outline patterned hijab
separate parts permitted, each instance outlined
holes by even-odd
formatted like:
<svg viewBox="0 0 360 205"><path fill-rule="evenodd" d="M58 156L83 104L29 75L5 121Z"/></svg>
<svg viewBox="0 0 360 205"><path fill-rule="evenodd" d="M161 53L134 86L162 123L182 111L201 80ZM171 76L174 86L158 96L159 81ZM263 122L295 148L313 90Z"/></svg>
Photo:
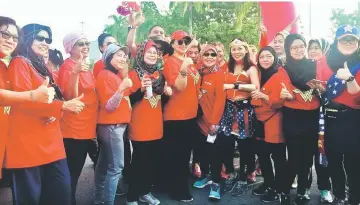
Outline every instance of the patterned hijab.
<svg viewBox="0 0 360 205"><path fill-rule="evenodd" d="M202 76L215 72L219 70L219 65L217 61L214 66L210 67L205 67L204 60L205 60L204 56L203 56L205 52L211 50L215 52L217 55L217 50L215 46L213 45L208 45L203 49L201 50L200 57L200 61L202 65L202 67L198 70L201 76Z"/></svg>
<svg viewBox="0 0 360 205"><path fill-rule="evenodd" d="M154 92L158 95L159 95L163 94L165 83L165 79L163 75L159 70L159 62L154 65L149 65L145 63L144 58L145 54L150 47L155 47L157 50L156 44L151 40L146 40L140 44L137 49L136 57L135 62L135 69L138 75L139 79L142 79L145 74L150 76L152 80L152 87ZM158 61L162 59L158 58Z"/></svg>

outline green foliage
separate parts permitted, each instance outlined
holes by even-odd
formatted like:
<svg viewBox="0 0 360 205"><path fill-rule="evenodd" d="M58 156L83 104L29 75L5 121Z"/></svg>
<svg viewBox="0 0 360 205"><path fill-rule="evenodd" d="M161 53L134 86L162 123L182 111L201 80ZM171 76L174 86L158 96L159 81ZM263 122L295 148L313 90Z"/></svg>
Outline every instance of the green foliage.
<svg viewBox="0 0 360 205"><path fill-rule="evenodd" d="M239 37L251 44L258 45L259 37L260 9L257 2L170 2L170 11L165 15L161 15L154 2L141 2L142 10L145 17L145 22L139 26L136 35L137 42L140 42L147 38L148 32L151 27L155 25L161 25L168 35L177 30L193 31L200 43L205 43L222 42L227 49L230 41L236 37ZM114 18L114 24L105 26L105 31L117 37L120 43L126 43L127 33L127 17L112 15L108 18Z"/></svg>
<svg viewBox="0 0 360 205"><path fill-rule="evenodd" d="M356 11L355 11L352 13L345 13L345 10L343 9L333 9L332 11L332 15L330 19L332 21L333 27L333 32L335 32L338 27L347 24L349 24L358 28L360 28L360 12Z"/></svg>

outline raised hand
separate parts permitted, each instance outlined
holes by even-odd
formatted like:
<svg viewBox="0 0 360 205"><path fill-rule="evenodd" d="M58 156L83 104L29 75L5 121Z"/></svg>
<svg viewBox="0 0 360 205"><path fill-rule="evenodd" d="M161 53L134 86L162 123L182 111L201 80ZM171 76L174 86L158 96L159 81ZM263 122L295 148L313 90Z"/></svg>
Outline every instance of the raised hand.
<svg viewBox="0 0 360 205"><path fill-rule="evenodd" d="M84 94L83 94L78 97L68 101L65 101L63 105L63 110L65 111L69 111L75 113L80 113L83 109L85 106L85 105L81 100L84 96Z"/></svg>
<svg viewBox="0 0 360 205"><path fill-rule="evenodd" d="M289 91L287 89L284 83L280 83L282 84L282 89L280 93L280 98L283 99L293 99L293 97Z"/></svg>
<svg viewBox="0 0 360 205"><path fill-rule="evenodd" d="M32 98L33 98L32 100L37 102L48 103L52 103L55 95L55 91L53 87L48 87L49 83L49 79L50 78L46 77L44 82L43 82L41 86L39 86L36 90L32 91L33 93Z"/></svg>
<svg viewBox="0 0 360 205"><path fill-rule="evenodd" d="M336 78L343 80L348 80L352 75L347 65L347 62L344 63L344 68L340 68L337 72L336 74Z"/></svg>

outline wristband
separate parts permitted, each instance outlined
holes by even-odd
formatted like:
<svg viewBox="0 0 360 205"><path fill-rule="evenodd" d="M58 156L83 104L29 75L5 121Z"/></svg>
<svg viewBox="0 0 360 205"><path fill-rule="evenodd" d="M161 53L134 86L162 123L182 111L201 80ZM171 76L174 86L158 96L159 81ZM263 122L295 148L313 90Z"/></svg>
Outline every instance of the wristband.
<svg viewBox="0 0 360 205"><path fill-rule="evenodd" d="M234 85L234 89L237 89L238 91L239 87L239 83L235 83Z"/></svg>
<svg viewBox="0 0 360 205"><path fill-rule="evenodd" d="M350 76L346 81L347 82L351 82L356 78L354 76Z"/></svg>

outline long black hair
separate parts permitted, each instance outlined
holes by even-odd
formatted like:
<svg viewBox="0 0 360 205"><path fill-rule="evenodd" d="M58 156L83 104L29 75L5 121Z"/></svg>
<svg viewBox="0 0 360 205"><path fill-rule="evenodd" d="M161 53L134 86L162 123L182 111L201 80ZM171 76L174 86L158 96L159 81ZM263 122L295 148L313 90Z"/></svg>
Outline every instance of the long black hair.
<svg viewBox="0 0 360 205"><path fill-rule="evenodd" d="M55 65L59 67L64 63L63 55L62 54L59 50L55 49L49 49L49 61L50 61Z"/></svg>
<svg viewBox="0 0 360 205"><path fill-rule="evenodd" d="M243 59L244 70L246 71L250 69L251 66L254 66L254 64L251 60L249 50L245 55ZM236 62L234 58L232 57L231 52L231 48L228 49L230 49L229 54L229 59L228 66L229 72L234 73L235 65L236 67ZM243 42L244 41L240 38L236 38L231 41L232 42L237 39ZM249 48L244 48L247 49Z"/></svg>

